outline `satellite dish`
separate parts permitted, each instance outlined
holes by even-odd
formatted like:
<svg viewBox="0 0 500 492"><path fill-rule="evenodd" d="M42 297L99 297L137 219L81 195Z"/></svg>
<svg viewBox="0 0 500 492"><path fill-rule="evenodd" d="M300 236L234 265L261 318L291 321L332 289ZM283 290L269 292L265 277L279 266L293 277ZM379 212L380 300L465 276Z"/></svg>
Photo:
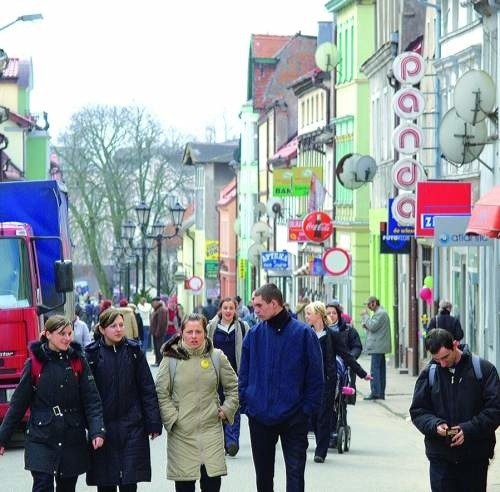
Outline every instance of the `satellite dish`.
<svg viewBox="0 0 500 492"><path fill-rule="evenodd" d="M267 224L263 222L257 222L251 227L250 236L252 240L256 243L260 244L266 241L272 235L272 231L271 227Z"/></svg>
<svg viewBox="0 0 500 492"><path fill-rule="evenodd" d="M265 251L264 245L255 243L249 247L248 252L248 259L251 264L256 267L260 266L261 257L261 253Z"/></svg>
<svg viewBox="0 0 500 492"><path fill-rule="evenodd" d="M356 189L373 180L376 173L377 167L375 160L370 156L363 156L359 154L355 154L349 153L342 157L339 162L336 169L336 174L339 181L346 189Z"/></svg>
<svg viewBox="0 0 500 492"><path fill-rule="evenodd" d="M282 211L283 203L281 199L276 197L274 197L268 201L266 208L267 212L267 215L271 217L273 216L277 216L282 217Z"/></svg>
<svg viewBox="0 0 500 492"><path fill-rule="evenodd" d="M474 125L468 123L459 117L454 108L451 108L444 116L441 123L439 131L440 146L443 156L450 162L462 165L471 162L479 157L487 140L487 128L484 120Z"/></svg>
<svg viewBox="0 0 500 492"><path fill-rule="evenodd" d="M267 210L266 208L266 204L262 202L257 202L255 206L255 212L257 215L261 215L266 214Z"/></svg>
<svg viewBox="0 0 500 492"><path fill-rule="evenodd" d="M492 113L495 103L495 97L496 91L494 82L490 75L481 70L469 70L457 81L454 91L454 105L458 116L470 124L474 125L483 120Z"/></svg>
<svg viewBox="0 0 500 492"><path fill-rule="evenodd" d="M338 51L336 45L330 42L324 42L317 47L315 54L315 61L317 66L324 72L331 72L339 62Z"/></svg>

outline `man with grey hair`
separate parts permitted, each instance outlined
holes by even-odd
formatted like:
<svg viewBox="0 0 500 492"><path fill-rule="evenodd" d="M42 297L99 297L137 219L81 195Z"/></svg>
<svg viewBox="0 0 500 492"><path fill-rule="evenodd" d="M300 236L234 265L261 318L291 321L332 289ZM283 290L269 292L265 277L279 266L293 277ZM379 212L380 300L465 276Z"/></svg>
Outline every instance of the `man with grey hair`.
<svg viewBox="0 0 500 492"><path fill-rule="evenodd" d="M454 340L460 341L464 335L459 319L451 315L452 305L450 301L446 300L440 300L439 305L439 311L436 316L432 317L427 327L427 332L435 328L441 328L450 332Z"/></svg>
<svg viewBox="0 0 500 492"><path fill-rule="evenodd" d="M365 400L372 400L385 399L386 375L386 361L385 354L391 352L391 334L390 319L388 314L384 308L380 305L380 301L374 296L370 296L367 300L366 304L368 309L374 313L370 318L367 308L361 312L362 318L362 325L366 332L366 339L365 350L367 354L371 355L371 374L373 378L371 382L371 394L364 397Z"/></svg>

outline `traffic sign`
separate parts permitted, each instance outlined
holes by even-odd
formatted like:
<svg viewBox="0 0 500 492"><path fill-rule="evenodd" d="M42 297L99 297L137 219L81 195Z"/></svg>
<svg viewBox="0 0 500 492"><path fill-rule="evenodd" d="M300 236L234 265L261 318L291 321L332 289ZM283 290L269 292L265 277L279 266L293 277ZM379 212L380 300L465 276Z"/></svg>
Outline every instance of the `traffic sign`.
<svg viewBox="0 0 500 492"><path fill-rule="evenodd" d="M434 237L434 216L451 216L470 215L471 211L471 202L472 198L471 183L465 182L437 181L429 181L427 182L418 182L416 190L416 208L415 235L421 237Z"/></svg>
<svg viewBox="0 0 500 492"><path fill-rule="evenodd" d="M345 250L341 248L329 248L324 252L322 260L323 260L323 265L326 271L332 275L341 275L345 273L349 268L351 264L351 259L349 253Z"/></svg>
<svg viewBox="0 0 500 492"><path fill-rule="evenodd" d="M198 276L191 276L187 281L188 286L190 290L194 292L198 292L202 289L203 285L203 279Z"/></svg>

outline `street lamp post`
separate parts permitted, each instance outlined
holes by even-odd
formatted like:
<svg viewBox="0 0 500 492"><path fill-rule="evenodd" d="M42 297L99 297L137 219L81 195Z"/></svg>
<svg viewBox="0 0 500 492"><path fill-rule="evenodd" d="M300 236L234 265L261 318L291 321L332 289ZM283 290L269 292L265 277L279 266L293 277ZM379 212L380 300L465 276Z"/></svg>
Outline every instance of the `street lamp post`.
<svg viewBox="0 0 500 492"><path fill-rule="evenodd" d="M160 295L161 289L161 272L162 250L162 243L163 239L171 239L177 236L183 221L184 214L186 209L177 202L173 206L168 208L170 209L172 225L176 228L174 234L168 235L163 234L165 227L164 223L156 222L152 227L153 236L156 240L157 244L157 271L156 273L157 277L156 281L157 287L157 295Z"/></svg>
<svg viewBox="0 0 500 492"><path fill-rule="evenodd" d="M141 231L142 249L142 293L144 294L146 289L145 288L146 264L146 229L149 222L151 207L147 205L143 202L142 202L134 208L136 212L139 226Z"/></svg>

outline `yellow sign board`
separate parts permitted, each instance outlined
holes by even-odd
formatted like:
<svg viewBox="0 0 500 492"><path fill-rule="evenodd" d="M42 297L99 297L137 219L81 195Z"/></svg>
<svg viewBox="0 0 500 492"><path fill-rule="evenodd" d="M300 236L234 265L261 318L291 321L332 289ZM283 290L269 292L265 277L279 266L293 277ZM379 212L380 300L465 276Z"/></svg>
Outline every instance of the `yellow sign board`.
<svg viewBox="0 0 500 492"><path fill-rule="evenodd" d="M205 261L215 260L219 261L219 241L215 240L205 240Z"/></svg>

